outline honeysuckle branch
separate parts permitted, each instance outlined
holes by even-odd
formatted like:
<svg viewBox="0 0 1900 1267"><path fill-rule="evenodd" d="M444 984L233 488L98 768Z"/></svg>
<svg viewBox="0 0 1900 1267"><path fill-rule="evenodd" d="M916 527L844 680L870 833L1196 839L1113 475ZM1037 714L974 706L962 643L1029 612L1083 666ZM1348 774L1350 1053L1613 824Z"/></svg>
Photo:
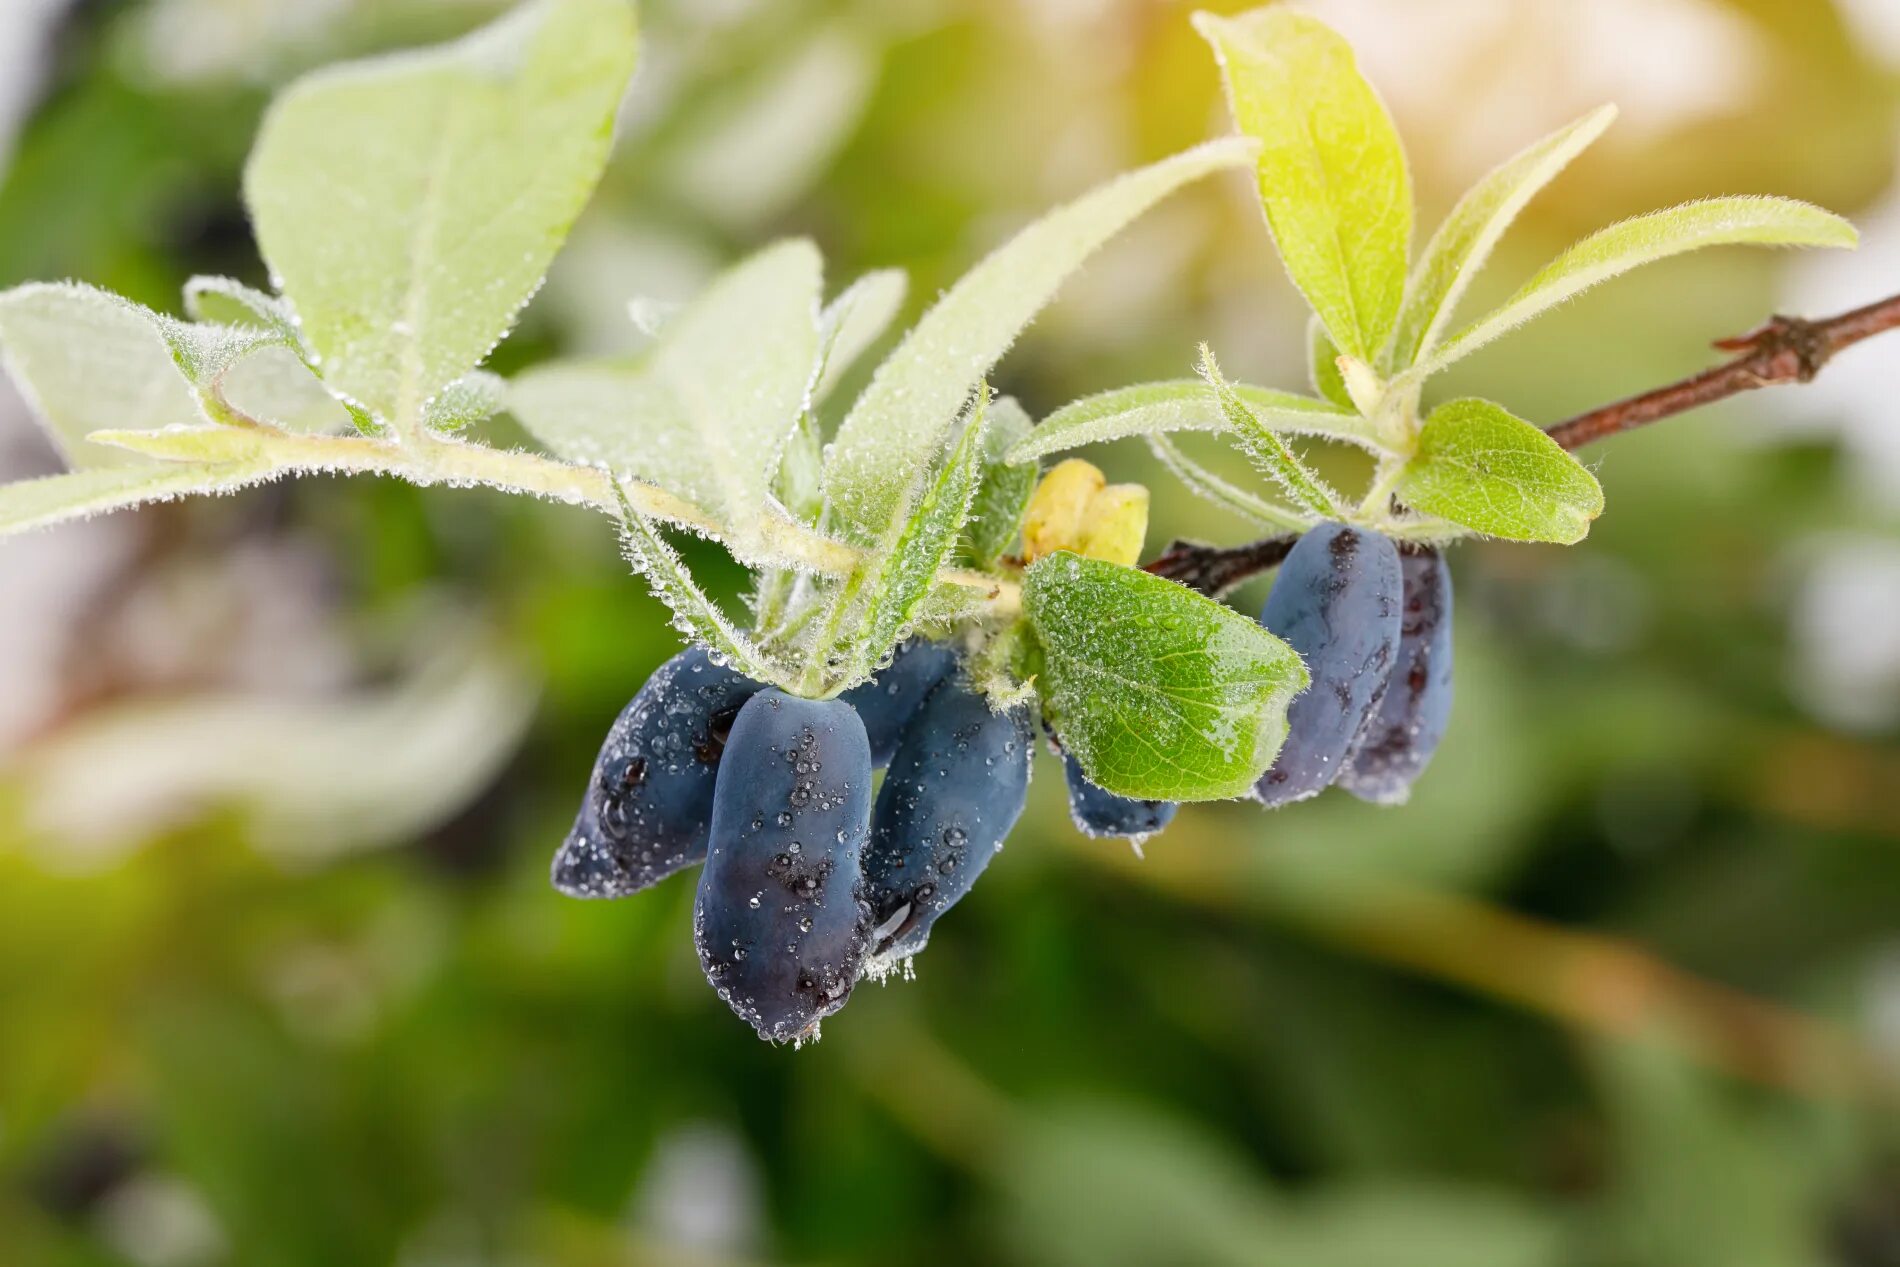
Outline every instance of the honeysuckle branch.
<svg viewBox="0 0 1900 1267"><path fill-rule="evenodd" d="M1717 349L1737 354L1727 362L1686 379L1586 412L1546 430L1564 449L1572 449L1755 390L1811 382L1843 351L1900 327L1900 299L1898 295L1834 317L1816 320L1778 316L1749 334L1717 341ZM1232 547L1215 547L1178 540L1145 568L1208 594L1219 594L1279 565L1293 545L1293 537L1275 536Z"/></svg>
<svg viewBox="0 0 1900 1267"><path fill-rule="evenodd" d="M622 504L606 469L562 462L528 451L505 449L424 433L399 442L378 437L294 433L255 425L218 431L102 433L94 437L154 456L176 460L204 456L203 445L214 436L234 447L220 455L242 471L242 483L261 482L284 474L391 475L418 485L479 485L586 506L618 517ZM849 576L862 561L864 552L782 516L762 516L743 553L824 575ZM625 482L625 496L641 513L714 539L726 539L722 526L689 502L647 483ZM982 592L989 613L1006 617L1020 607L1019 587L1013 582L968 569L945 569L938 582Z"/></svg>
<svg viewBox="0 0 1900 1267"><path fill-rule="evenodd" d="M1567 450L1758 389L1812 382L1838 354L1858 344L1900 327L1900 295L1832 318L1812 320L1777 315L1752 333L1716 342L1717 349L1738 354L1730 361L1682 381L1585 413L1548 429L1548 434Z"/></svg>

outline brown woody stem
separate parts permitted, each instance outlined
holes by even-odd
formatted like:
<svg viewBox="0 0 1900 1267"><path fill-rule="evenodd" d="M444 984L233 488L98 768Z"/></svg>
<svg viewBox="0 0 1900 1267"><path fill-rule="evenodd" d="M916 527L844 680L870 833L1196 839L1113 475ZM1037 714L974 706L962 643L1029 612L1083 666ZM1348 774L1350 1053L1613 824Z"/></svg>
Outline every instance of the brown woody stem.
<svg viewBox="0 0 1900 1267"><path fill-rule="evenodd" d="M1813 381L1832 360L1849 348L1900 327L1899 295L1838 316L1817 321L1778 315L1750 334L1717 341L1716 348L1735 354L1731 360L1692 377L1580 415L1548 429L1547 433L1565 449L1572 449L1758 389ZM1293 544L1290 537L1272 537L1234 547L1213 547L1178 541L1145 567L1152 572L1214 596L1280 564Z"/></svg>

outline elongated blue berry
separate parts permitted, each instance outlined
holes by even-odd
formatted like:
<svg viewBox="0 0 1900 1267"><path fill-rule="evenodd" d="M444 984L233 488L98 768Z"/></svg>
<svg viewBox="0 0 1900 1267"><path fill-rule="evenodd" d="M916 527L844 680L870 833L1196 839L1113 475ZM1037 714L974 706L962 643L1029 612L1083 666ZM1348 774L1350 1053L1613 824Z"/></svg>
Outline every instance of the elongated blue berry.
<svg viewBox="0 0 1900 1267"><path fill-rule="evenodd" d="M1176 803L1126 798L1102 789L1091 782L1073 756L1064 754L1071 817L1077 828L1088 836L1129 838L1139 841L1158 833L1172 821L1178 809Z"/></svg>
<svg viewBox="0 0 1900 1267"><path fill-rule="evenodd" d="M1338 783L1359 798L1385 805L1405 802L1412 784L1426 768L1447 728L1452 705L1452 585L1448 564L1439 551L1409 548L1401 557L1404 579L1402 637L1390 683L1380 707L1369 720Z"/></svg>
<svg viewBox="0 0 1900 1267"><path fill-rule="evenodd" d="M1339 777L1355 741L1382 700L1400 648L1403 580L1398 551L1391 541L1378 533L1330 522L1312 529L1297 543L1281 567L1260 617L1262 624L1300 654L1311 674L1311 686L1294 699L1288 710L1288 736L1273 765L1257 784L1255 794L1263 804L1274 806L1315 796Z"/></svg>
<svg viewBox="0 0 1900 1267"><path fill-rule="evenodd" d="M818 1021L843 1005L860 974L872 922L861 894L861 853L869 832L872 769L866 733L854 709L840 701L808 701L768 687L745 704L732 726L715 796L708 856L696 896L694 931L702 966L719 996L766 1040L782 1042L806 1037Z"/></svg>
<svg viewBox="0 0 1900 1267"><path fill-rule="evenodd" d="M891 663L875 678L845 692L839 697L855 708L864 724L875 767L889 766L907 724L935 686L956 667L954 651L944 643L915 638L899 647Z"/></svg>
<svg viewBox="0 0 1900 1267"><path fill-rule="evenodd" d="M552 882L560 892L579 898L615 898L633 893L705 857L716 779L728 731L742 705L761 689L760 683L712 662L704 650L693 648L674 656L652 675L613 724L599 754L573 828L552 862Z"/></svg>
<svg viewBox="0 0 1900 1267"><path fill-rule="evenodd" d="M876 801L871 841L865 852L865 891L876 927L873 952L884 963L922 951L936 918L966 894L1001 846L1023 811L1029 783L1032 733L1026 707L999 713L953 674L932 690L905 730Z"/></svg>

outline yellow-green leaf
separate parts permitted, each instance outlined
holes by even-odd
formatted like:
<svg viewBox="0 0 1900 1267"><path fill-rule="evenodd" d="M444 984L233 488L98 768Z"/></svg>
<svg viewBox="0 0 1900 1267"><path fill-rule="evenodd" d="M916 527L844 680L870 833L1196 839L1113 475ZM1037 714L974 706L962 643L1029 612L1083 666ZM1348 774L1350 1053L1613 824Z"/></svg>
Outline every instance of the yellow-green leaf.
<svg viewBox="0 0 1900 1267"><path fill-rule="evenodd" d="M1316 18L1276 5L1229 19L1201 12L1193 19L1221 63L1229 103L1240 131L1262 143L1257 162L1261 203L1285 266L1341 351L1370 363L1384 347L1404 297L1414 215L1412 186L1403 148L1381 99L1360 73L1350 44Z"/></svg>

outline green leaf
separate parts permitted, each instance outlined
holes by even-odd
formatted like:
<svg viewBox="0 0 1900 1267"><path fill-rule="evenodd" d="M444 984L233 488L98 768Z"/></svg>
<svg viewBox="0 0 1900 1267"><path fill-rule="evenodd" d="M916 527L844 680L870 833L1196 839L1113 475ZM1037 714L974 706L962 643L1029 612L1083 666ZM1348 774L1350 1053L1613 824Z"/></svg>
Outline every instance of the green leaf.
<svg viewBox="0 0 1900 1267"><path fill-rule="evenodd" d="M1013 398L1004 397L990 405L985 435L983 465L966 529L970 561L980 569L993 569L1010 551L1018 537L1022 517L1038 478L1037 463L1015 460L1011 451L1029 435L1033 424L1028 415Z"/></svg>
<svg viewBox="0 0 1900 1267"><path fill-rule="evenodd" d="M1383 367L1388 373L1403 370L1433 351L1468 287L1485 266L1499 241L1527 204L1609 128L1618 113L1614 106L1605 106L1528 148L1486 176L1464 196L1434 236L1416 270Z"/></svg>
<svg viewBox="0 0 1900 1267"><path fill-rule="evenodd" d="M1357 413L1357 408L1347 387L1339 363L1340 352L1326 331L1325 325L1316 316L1309 322L1308 333L1309 381L1317 395L1345 410Z"/></svg>
<svg viewBox="0 0 1900 1267"><path fill-rule="evenodd" d="M1230 106L1241 133L1261 141L1257 164L1262 207L1285 266L1340 350L1369 363L1384 346L1403 301L1414 215L1412 186L1403 148L1382 101L1358 70L1350 44L1316 19L1288 8L1270 6L1231 19L1197 12L1194 24L1213 47L1222 70Z"/></svg>
<svg viewBox="0 0 1900 1267"><path fill-rule="evenodd" d="M1395 492L1409 507L1487 535L1512 540L1572 544L1583 539L1605 502L1599 482L1580 462L1539 429L1489 401L1466 399L1447 403L1431 413L1421 430L1416 455L1408 462Z"/></svg>
<svg viewBox="0 0 1900 1267"><path fill-rule="evenodd" d="M632 12L624 0L537 0L454 44L322 70L297 82L279 96L264 122L245 175L245 192L263 254L295 309L329 386L404 432L420 427L428 400L482 362L530 298L604 168L617 108L634 64Z"/></svg>
<svg viewBox="0 0 1900 1267"><path fill-rule="evenodd" d="M983 468L987 389L979 395L972 417L888 552L878 561L878 572L868 591L866 606L846 659L853 670L867 671L885 658L908 633L927 597L932 593L938 571L949 562L970 512L972 502Z"/></svg>
<svg viewBox="0 0 1900 1267"><path fill-rule="evenodd" d="M827 494L831 508L831 526L859 544L873 544L895 524L905 523L947 435L972 391L1066 277L1107 240L1168 193L1206 174L1245 163L1253 152L1250 143L1229 140L1199 147L1123 176L1042 217L974 267L931 308L880 367L843 422L827 455Z"/></svg>
<svg viewBox="0 0 1900 1267"><path fill-rule="evenodd" d="M508 388L506 382L498 376L479 370L470 373L444 388L429 403L425 416L428 429L439 432L452 433L487 420L502 411L505 406Z"/></svg>
<svg viewBox="0 0 1900 1267"><path fill-rule="evenodd" d="M878 270L860 277L826 307L821 321L823 366L813 393L814 399L823 399L859 358L886 333L903 306L908 287L907 277L901 270Z"/></svg>
<svg viewBox="0 0 1900 1267"><path fill-rule="evenodd" d="M1501 307L1455 336L1411 371L1417 377L1433 374L1534 318L1597 285L1635 268L1695 250L1724 245L1798 246L1852 248L1858 244L1858 233L1849 222L1820 208L1793 200L1768 197L1737 197L1691 203L1629 220L1600 231L1564 252Z"/></svg>
<svg viewBox="0 0 1900 1267"><path fill-rule="evenodd" d="M620 502L624 546L630 564L643 576L653 594L672 611L674 627L724 662L753 679L790 689L786 677L725 615L694 581L678 553L667 543L655 525L632 504L619 480L612 481Z"/></svg>
<svg viewBox="0 0 1900 1267"><path fill-rule="evenodd" d="M198 464L178 463L173 464L103 467L0 485L0 535L7 535L157 501L166 501L189 495L227 492L268 480L274 474L268 461L253 460L239 463Z"/></svg>
<svg viewBox="0 0 1900 1267"><path fill-rule="evenodd" d="M221 391L224 401L247 416L294 432L318 434L348 431L353 425L366 432L374 432L375 424L369 417L336 398L291 348L273 345L261 348L229 368L223 377Z"/></svg>
<svg viewBox="0 0 1900 1267"><path fill-rule="evenodd" d="M86 435L106 429L149 430L203 425L205 419L192 386L182 374L158 328L158 314L111 293L77 284L28 284L0 294L0 345L7 369L69 463L76 468L120 466L141 461L129 452L87 442Z"/></svg>
<svg viewBox="0 0 1900 1267"><path fill-rule="evenodd" d="M1210 350L1203 345L1201 368L1206 384L1226 421L1230 434L1255 467L1280 484L1296 503L1322 518L1338 518L1338 496L1306 467L1284 442L1222 376Z"/></svg>
<svg viewBox="0 0 1900 1267"><path fill-rule="evenodd" d="M189 278L184 290L185 309L192 320L210 324L253 328L273 331L281 336L286 346L301 349L301 336L294 312L286 302L230 278L200 275Z"/></svg>
<svg viewBox="0 0 1900 1267"><path fill-rule="evenodd" d="M265 433L254 427L205 425L196 427L170 429L158 432L109 430L91 433L88 438L92 443L112 446L166 461L215 464L245 462L265 456Z"/></svg>
<svg viewBox="0 0 1900 1267"><path fill-rule="evenodd" d="M1175 801L1226 799L1246 795L1271 764L1286 736L1286 705L1309 681L1298 655L1253 620L1169 580L1141 571L1062 552L1040 559L1024 576L1023 606L1043 649L1042 669L1036 683L1050 720L1093 783L1122 796Z"/></svg>
<svg viewBox="0 0 1900 1267"><path fill-rule="evenodd" d="M539 441L566 461L600 465L653 483L691 501L727 529L733 543L744 544L766 513L782 449L802 415L819 351L818 312L822 263L811 243L796 239L769 247L723 273L709 289L668 322L649 355L638 366L557 364L533 371L514 381L509 392L509 407Z"/></svg>
<svg viewBox="0 0 1900 1267"><path fill-rule="evenodd" d="M1011 450L1011 460L1026 461L1093 443L1178 431L1222 431L1230 424L1203 379L1182 379L1142 384L1103 392L1072 402L1045 418L1028 439ZM1356 411L1345 412L1326 402L1291 393L1240 384L1233 389L1251 407L1260 423L1274 430L1376 447L1368 426Z"/></svg>
<svg viewBox="0 0 1900 1267"><path fill-rule="evenodd" d="M1265 528L1283 531L1303 532L1315 524L1315 518L1265 500L1235 486L1190 459L1167 435L1148 436L1148 443L1157 460L1192 493L1208 502Z"/></svg>
<svg viewBox="0 0 1900 1267"><path fill-rule="evenodd" d="M287 302L228 278L197 275L188 281L183 294L187 313L197 322L271 332L277 337L225 371L219 393L223 401L249 417L301 432L326 434L353 425L368 435L379 430L376 421L363 409L340 399L321 384L314 356L304 342L295 313Z"/></svg>

